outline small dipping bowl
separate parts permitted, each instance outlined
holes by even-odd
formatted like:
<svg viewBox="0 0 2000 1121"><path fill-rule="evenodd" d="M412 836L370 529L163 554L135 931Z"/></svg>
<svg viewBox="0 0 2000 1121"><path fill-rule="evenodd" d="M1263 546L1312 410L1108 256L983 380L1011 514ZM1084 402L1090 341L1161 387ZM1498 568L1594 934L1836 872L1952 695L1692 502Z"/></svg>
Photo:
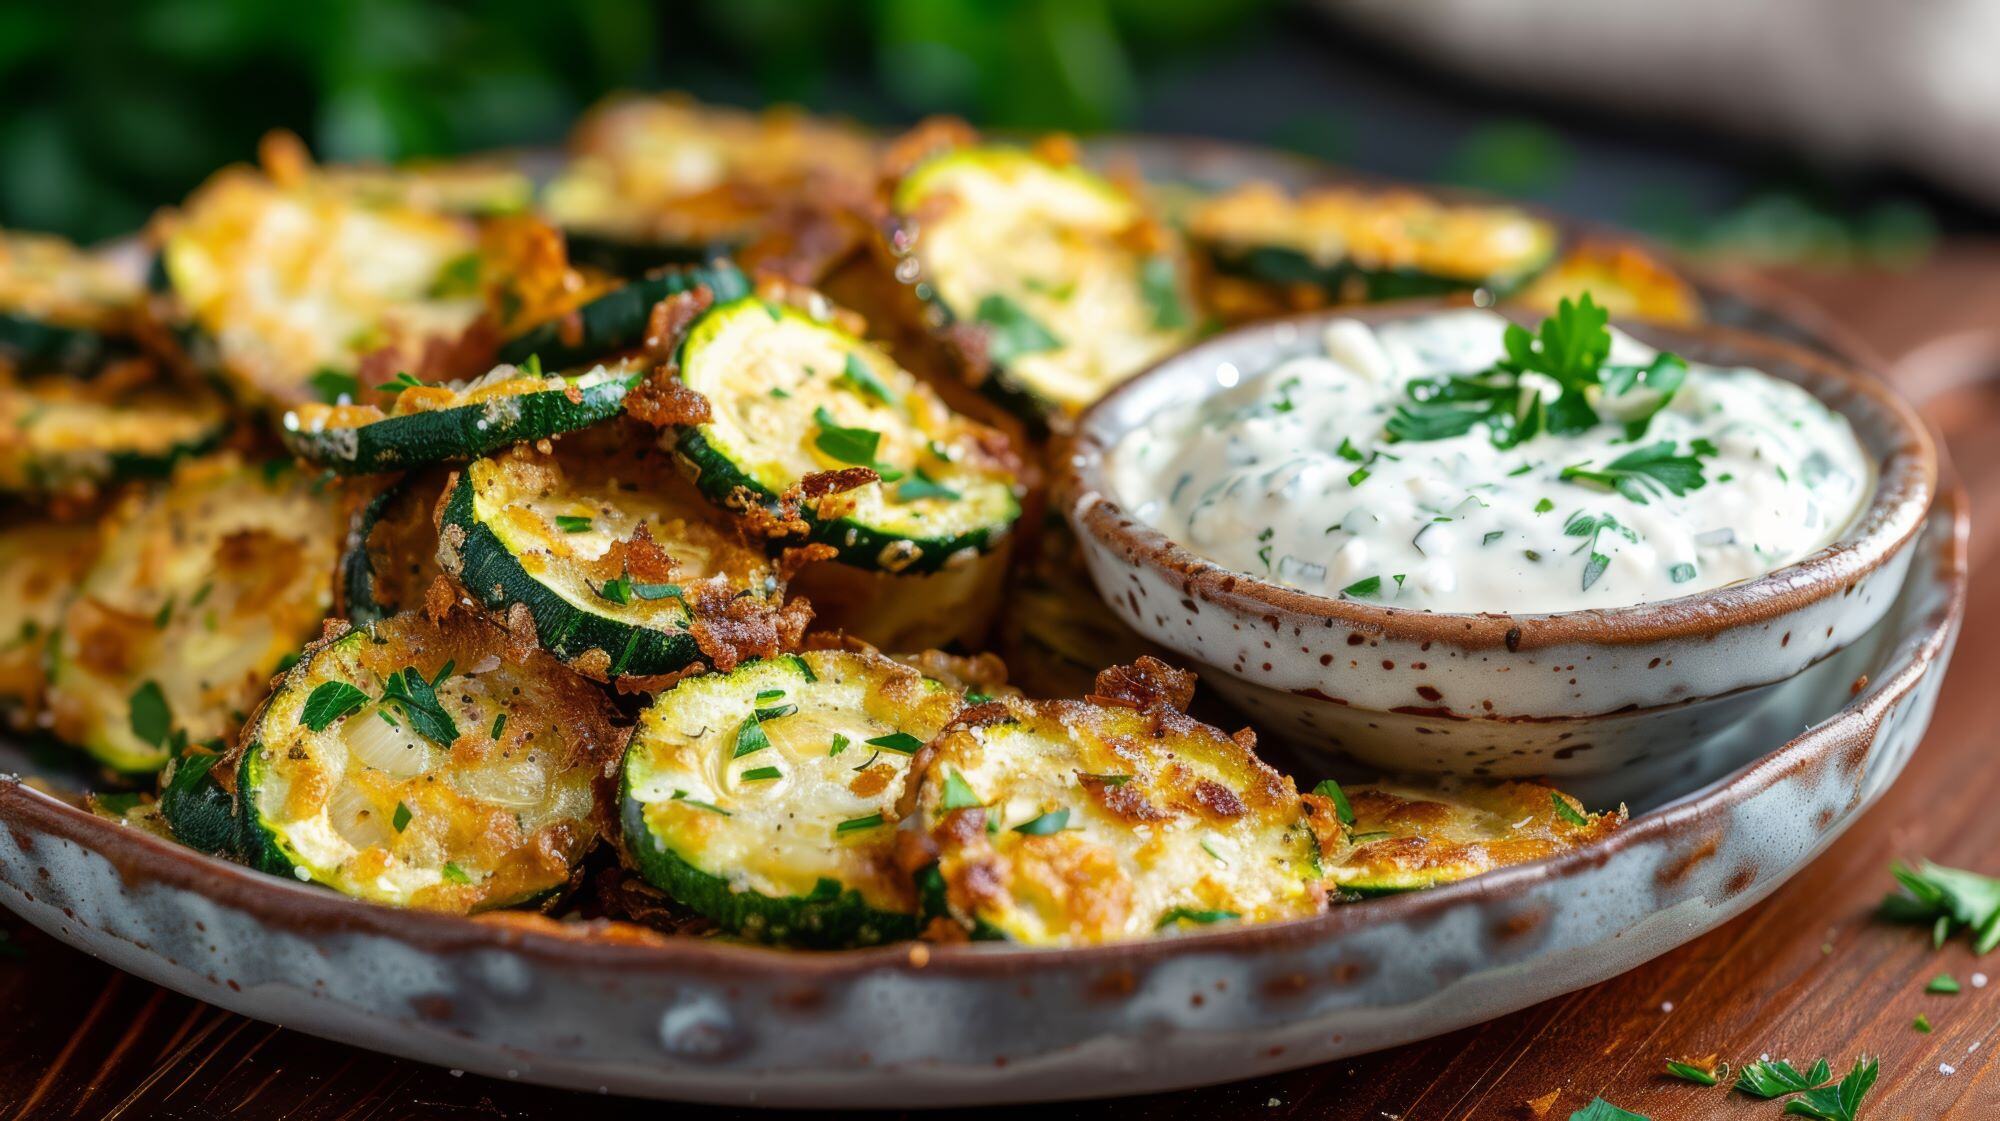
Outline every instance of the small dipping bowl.
<svg viewBox="0 0 2000 1121"><path fill-rule="evenodd" d="M1204 399L1226 388L1217 372L1231 367L1252 378L1293 357L1322 352L1325 328L1340 318L1376 325L1450 310L1443 304L1413 302L1320 312L1241 327L1181 352L1124 383L1085 413L1059 469L1058 492L1096 587L1108 605L1137 633L1183 656L1265 733L1308 748L1330 749L1377 770L1484 776L1579 776L1651 772L1741 721L1782 684L1863 636L1882 618L1904 583L1915 541L1937 488L1937 450L1922 420L1878 379L1850 365L1786 343L1726 328L1617 324L1640 342L1713 367L1747 367L1798 384L1847 419L1877 471L1872 492L1848 529L1832 543L1794 563L1737 584L1636 606L1534 614L1428 612L1318 595L1220 567L1130 515L1112 485L1106 461L1123 436L1167 407ZM1537 316L1502 308L1500 314L1532 328Z"/></svg>

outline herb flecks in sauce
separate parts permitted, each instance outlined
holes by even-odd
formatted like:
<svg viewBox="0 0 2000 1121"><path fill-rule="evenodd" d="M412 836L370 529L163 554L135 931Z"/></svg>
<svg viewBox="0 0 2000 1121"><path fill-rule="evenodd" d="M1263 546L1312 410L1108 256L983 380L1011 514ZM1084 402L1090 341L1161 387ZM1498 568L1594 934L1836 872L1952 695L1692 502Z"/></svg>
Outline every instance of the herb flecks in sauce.
<svg viewBox="0 0 2000 1121"><path fill-rule="evenodd" d="M1531 331L1481 311L1448 312L1372 327L1336 320L1317 343L1266 371L1217 371L1223 387L1204 400L1170 406L1128 434L1110 456L1114 490L1139 518L1220 565L1319 594L1355 597L1375 579L1370 600L1413 610L1536 612L1624 606L1681 596L1749 579L1797 560L1834 539L1854 518L1872 482L1872 465L1845 420L1797 386L1757 371L1689 364L1609 329L1595 303L1579 300Z"/></svg>

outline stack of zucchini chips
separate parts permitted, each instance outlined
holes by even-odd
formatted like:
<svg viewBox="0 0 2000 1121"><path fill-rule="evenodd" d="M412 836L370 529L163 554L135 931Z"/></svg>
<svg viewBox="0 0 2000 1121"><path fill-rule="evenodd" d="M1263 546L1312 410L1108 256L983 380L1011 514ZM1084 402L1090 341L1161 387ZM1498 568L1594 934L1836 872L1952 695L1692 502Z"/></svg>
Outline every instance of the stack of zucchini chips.
<svg viewBox="0 0 2000 1121"><path fill-rule="evenodd" d="M1619 824L1540 784L1299 788L1234 735L1187 715L1193 679L1155 658L1080 585L1073 543L1039 491L1049 439L1108 388L1231 316L1415 291L1526 290L1554 274L1655 302L1679 291L1670 273L1582 246L1565 259L1549 225L1522 212L1356 192L1293 199L1255 187L1162 218L1140 185L1091 171L1065 143L1008 147L938 122L890 144L834 123L627 97L586 117L564 170L541 190L506 164L322 168L289 136L268 138L256 164L223 169L115 258L35 235L0 236L0 482L8 511L0 538L0 701L17 732L69 744L101 774L95 810L211 853L377 904L461 913L508 907L651 924L666 931L833 949L914 938L1073 946L1302 916L1373 894L1422 888L1587 842Z"/></svg>

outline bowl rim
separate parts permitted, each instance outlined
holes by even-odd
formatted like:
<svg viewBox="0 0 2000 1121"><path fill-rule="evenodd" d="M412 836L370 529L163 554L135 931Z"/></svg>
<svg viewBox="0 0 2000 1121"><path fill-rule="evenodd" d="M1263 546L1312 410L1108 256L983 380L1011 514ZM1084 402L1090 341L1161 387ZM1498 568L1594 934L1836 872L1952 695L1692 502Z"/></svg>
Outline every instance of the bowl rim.
<svg viewBox="0 0 2000 1121"><path fill-rule="evenodd" d="M1859 364L1755 333L1711 325L1678 327L1637 320L1614 320L1612 324L1640 341L1708 365L1749 367L1804 387L1825 403L1820 388L1830 386L1867 408L1890 429L1892 446L1877 461L1877 476L1868 502L1839 537L1809 555L1752 579L1674 598L1626 606L1541 613L1423 611L1318 595L1220 566L1125 512L1108 475L1107 456L1127 430L1113 421L1124 400L1160 379L1182 378L1228 357L1247 341L1284 333L1315 338L1331 321L1351 319L1374 325L1442 312L1476 310L1461 302L1425 299L1313 311L1239 326L1166 358L1117 386L1083 413L1056 466L1053 493L1076 532L1112 549L1128 564L1151 570L1187 594L1240 616L1339 626L1391 641L1445 644L1475 652L1504 646L1509 652L1580 644L1628 646L1699 637L1775 620L1840 593L1908 547L1922 527L1939 490L1939 453L1927 423L1880 378ZM1489 310L1530 326L1539 316L1521 306L1504 304ZM1852 410L1827 403L1853 422Z"/></svg>
<svg viewBox="0 0 2000 1121"><path fill-rule="evenodd" d="M1964 613L1968 581L1969 501L1953 484L1941 492L1939 514L1925 520L1949 535L1934 560L1942 601L1903 630L1882 659L1893 670L1867 682L1841 707L1770 752L1695 792L1636 818L1601 841L1539 860L1505 867L1462 881L1280 922L1199 930L1164 938L1072 948L1021 947L995 943L899 943L869 948L817 952L660 934L647 930L633 937L605 937L588 926L499 912L485 918L406 910L349 898L324 888L262 873L101 816L11 775L0 775L0 821L24 851L47 839L73 845L107 859L129 886L155 882L196 893L284 930L385 937L435 952L506 950L550 965L674 976L689 973L732 979L784 974L788 982L838 981L890 970L947 977L1018 976L1058 967L1134 973L1185 953L1275 953L1381 925L1426 921L1464 904L1495 905L1545 881L1560 880L1602 863L1631 846L1668 843L1700 829L1724 827L1734 805L1809 767L1859 765L1852 752L1868 744L1887 715L1913 691L1947 648Z"/></svg>

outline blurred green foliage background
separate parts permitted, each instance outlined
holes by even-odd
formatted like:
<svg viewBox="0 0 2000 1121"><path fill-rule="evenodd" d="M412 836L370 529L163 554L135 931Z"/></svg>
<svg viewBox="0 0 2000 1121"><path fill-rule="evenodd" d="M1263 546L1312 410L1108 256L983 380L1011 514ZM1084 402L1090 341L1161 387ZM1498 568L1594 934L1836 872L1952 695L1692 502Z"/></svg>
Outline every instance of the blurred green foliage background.
<svg viewBox="0 0 2000 1121"><path fill-rule="evenodd" d="M577 113L613 89L676 89L746 106L785 100L891 127L937 112L959 113L984 126L1091 131L1132 126L1271 143L1394 176L1459 182L1638 226L1687 246L1776 259L1905 260L1934 235L1930 210L1896 195L1824 191L1824 176L1717 155L1712 145L1660 131L1636 144L1622 122L1611 128L1471 89L1343 36L1297 0L592 0L439 3L401 0L0 0L0 225L55 230L86 241L128 233L222 164L251 157L257 137L274 126L294 129L325 159L396 158L558 142Z"/></svg>

